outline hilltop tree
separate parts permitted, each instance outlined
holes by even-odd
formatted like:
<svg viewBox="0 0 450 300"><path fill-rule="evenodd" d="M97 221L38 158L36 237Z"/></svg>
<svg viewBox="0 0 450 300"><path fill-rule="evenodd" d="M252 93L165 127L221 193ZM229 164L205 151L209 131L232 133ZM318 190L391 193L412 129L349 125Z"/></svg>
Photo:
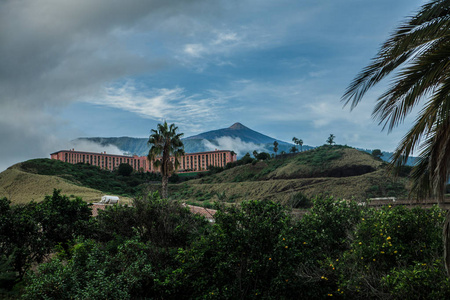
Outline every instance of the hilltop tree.
<svg viewBox="0 0 450 300"><path fill-rule="evenodd" d="M273 150L275 153L275 157L277 154L278 149L278 145L279 145L277 141L274 141L273 144Z"/></svg>
<svg viewBox="0 0 450 300"><path fill-rule="evenodd" d="M300 146L301 152L302 150L303 140L301 139L299 139L295 137L292 138L293 143Z"/></svg>
<svg viewBox="0 0 450 300"><path fill-rule="evenodd" d="M148 160L152 163L155 168L159 168L162 176L162 198L166 199L168 196L168 179L172 173L176 171L180 164L178 158L184 155L184 146L181 140L183 133L177 133L178 127L174 124L168 125L166 121L162 124L158 124L157 130L152 129L148 142L149 145L152 145L148 155ZM172 155L173 159L170 159Z"/></svg>
<svg viewBox="0 0 450 300"><path fill-rule="evenodd" d="M367 91L393 71L397 71L387 91L380 96L373 112L374 117L390 131L404 121L411 111L417 106L421 107L411 129L401 140L392 157L391 168L398 167L406 163L409 156L416 150L420 149L418 162L414 167L412 175L413 183L413 191L421 198L432 196L436 197L439 203L443 203L446 184L449 178L450 170L450 96L450 55L448 51L450 38L450 1L434 0L423 5L416 15L408 18L391 36L383 45L370 64L362 70L351 83L342 98L345 104L351 103L352 110L360 102ZM448 213L444 227L444 236L446 268L450 277L450 213Z"/></svg>
<svg viewBox="0 0 450 300"><path fill-rule="evenodd" d="M331 145L335 144L334 139L335 139L335 135L334 134L330 134L330 135L327 140L326 142L330 145Z"/></svg>
<svg viewBox="0 0 450 300"><path fill-rule="evenodd" d="M258 153L255 149L253 152L253 155L255 158L256 159L258 155Z"/></svg>
<svg viewBox="0 0 450 300"><path fill-rule="evenodd" d="M297 147L293 146L290 148L290 152L293 153L299 152L298 151Z"/></svg>
<svg viewBox="0 0 450 300"><path fill-rule="evenodd" d="M379 159L380 160L383 155L380 149L374 149L372 152L372 156L376 159Z"/></svg>

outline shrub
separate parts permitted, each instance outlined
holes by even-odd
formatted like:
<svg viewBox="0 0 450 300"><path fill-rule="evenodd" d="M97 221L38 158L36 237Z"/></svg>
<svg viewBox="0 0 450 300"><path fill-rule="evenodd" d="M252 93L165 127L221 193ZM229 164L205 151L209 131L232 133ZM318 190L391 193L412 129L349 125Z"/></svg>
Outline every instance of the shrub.
<svg viewBox="0 0 450 300"><path fill-rule="evenodd" d="M154 279L154 272L148 256L149 246L134 240L126 241L123 245L119 245L111 252L104 250L99 244L89 240L79 240L71 250L72 259L65 261L55 258L49 263L41 265L36 274L31 273L22 299L127 299L151 297L154 289L151 289Z"/></svg>
<svg viewBox="0 0 450 300"><path fill-rule="evenodd" d="M351 237L352 241L348 250L344 252L337 268L340 272L340 288L350 294L368 297L377 293L391 293L396 294L399 286L407 280L403 277L418 271L417 266L412 269L409 267L418 263L432 266L436 259L442 255L441 227L444 217L440 209L436 207L428 210L419 208L409 209L401 206L395 207L386 206L379 209L368 209L361 219ZM427 269L426 271L435 275L437 271ZM442 271L441 276L446 276ZM422 275L416 275L417 279ZM383 284L381 278L385 278ZM392 278L396 278L394 282Z"/></svg>
<svg viewBox="0 0 450 300"><path fill-rule="evenodd" d="M290 200L289 201L288 205L293 208L308 208L312 207L313 203L311 199L304 195L303 193L299 192L294 194L293 194Z"/></svg>
<svg viewBox="0 0 450 300"><path fill-rule="evenodd" d="M303 292L295 286L295 249L290 247L293 239L289 231L291 224L290 216L282 206L273 202L243 201L241 208L222 208L215 214L216 222L209 235L204 236L189 249L180 252L179 258L183 265L179 272L175 272L171 281L180 283L184 298L203 298L218 297L224 299L280 298L297 297Z"/></svg>
<svg viewBox="0 0 450 300"><path fill-rule="evenodd" d="M133 172L133 168L130 164L126 163L121 163L118 168L117 171L119 175L124 176L130 176Z"/></svg>
<svg viewBox="0 0 450 300"><path fill-rule="evenodd" d="M416 262L403 268L395 268L382 278L382 283L387 289L392 296L398 299L402 298L407 299L450 299L450 282L446 274L443 262L439 259L427 264L427 263Z"/></svg>

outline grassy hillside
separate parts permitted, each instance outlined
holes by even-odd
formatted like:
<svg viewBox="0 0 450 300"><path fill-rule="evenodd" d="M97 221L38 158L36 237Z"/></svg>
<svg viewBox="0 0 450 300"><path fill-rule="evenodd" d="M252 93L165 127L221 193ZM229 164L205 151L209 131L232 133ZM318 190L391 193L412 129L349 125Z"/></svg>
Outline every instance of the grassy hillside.
<svg viewBox="0 0 450 300"><path fill-rule="evenodd" d="M72 197L77 196L82 197L84 201L91 202L99 201L103 194L101 191L76 185L56 176L42 175L30 173L21 170L17 167L11 167L0 174L0 197L6 197L14 203L16 204L27 203L33 200L36 201L42 201L45 195L51 195L54 188L61 189L62 193Z"/></svg>
<svg viewBox="0 0 450 300"><path fill-rule="evenodd" d="M368 198L389 196L404 197L406 193L407 178L394 179L387 176L382 161L376 160L369 154L346 146L323 146L316 149L299 153L237 166L212 175L200 174L201 178L169 185L171 198L208 205L217 200L233 203L251 199L269 199L297 206L306 198L311 198L320 194L332 195L338 198L364 200ZM114 172L102 170L94 166L83 164L74 165L50 159L34 159L16 165L0 174L0 196L5 196L17 203L33 200L40 201L47 194L51 194L54 187L61 189L63 194L80 196L87 201L98 201L103 194L119 195L131 198L145 190L152 191L160 189L160 176L156 174L134 174L130 176L121 176Z"/></svg>
<svg viewBox="0 0 450 300"><path fill-rule="evenodd" d="M247 199L270 199L286 203L296 203L305 196L309 198L322 194L332 195L339 198L363 200L374 197L384 197L389 196L404 197L407 193L406 187L407 183L407 178L391 178L386 173L383 162L375 159L370 154L345 146L323 146L313 150L282 158L267 160L240 166L215 174L181 184L171 186L173 198L203 203L213 202L217 200L228 202L237 202Z"/></svg>
<svg viewBox="0 0 450 300"><path fill-rule="evenodd" d="M15 203L21 203L28 202L32 200L41 201L45 195L52 194L54 188L62 190L62 194L77 196L81 197L86 201L91 202L100 200L102 195L106 194L119 195L124 200L129 199L134 196L142 184L158 177L153 174L138 174L131 176L124 177L111 172L99 169L98 167L85 164L71 164L49 159L34 159L14 165L0 174L0 197L6 197Z"/></svg>

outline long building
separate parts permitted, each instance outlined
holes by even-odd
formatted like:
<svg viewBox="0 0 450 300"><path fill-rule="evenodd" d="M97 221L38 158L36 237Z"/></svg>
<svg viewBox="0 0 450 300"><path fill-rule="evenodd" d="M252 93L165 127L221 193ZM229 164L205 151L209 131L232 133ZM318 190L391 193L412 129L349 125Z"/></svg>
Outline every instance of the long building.
<svg viewBox="0 0 450 300"><path fill-rule="evenodd" d="M148 160L147 156L132 156L109 154L105 152L99 153L76 151L73 149L68 150L63 150L56 152L50 154L51 159L54 159L73 164L82 163L94 165L107 170L115 170L121 163L126 163L132 166L134 170L141 172L158 172ZM188 153L179 158L180 166L177 172L195 172L208 170L209 166L224 167L227 163L237 161L236 153L228 150L217 150L206 152ZM169 158L174 162L174 157Z"/></svg>

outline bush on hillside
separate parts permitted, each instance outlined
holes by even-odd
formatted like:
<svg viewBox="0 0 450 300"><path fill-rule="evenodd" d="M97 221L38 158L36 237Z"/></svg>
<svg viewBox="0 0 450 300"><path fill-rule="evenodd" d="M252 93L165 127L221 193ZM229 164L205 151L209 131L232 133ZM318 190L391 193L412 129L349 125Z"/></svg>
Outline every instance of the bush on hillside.
<svg viewBox="0 0 450 300"><path fill-rule="evenodd" d="M122 176L129 176L133 173L134 169L133 168L130 164L126 163L121 163L118 168L117 171L118 174Z"/></svg>

